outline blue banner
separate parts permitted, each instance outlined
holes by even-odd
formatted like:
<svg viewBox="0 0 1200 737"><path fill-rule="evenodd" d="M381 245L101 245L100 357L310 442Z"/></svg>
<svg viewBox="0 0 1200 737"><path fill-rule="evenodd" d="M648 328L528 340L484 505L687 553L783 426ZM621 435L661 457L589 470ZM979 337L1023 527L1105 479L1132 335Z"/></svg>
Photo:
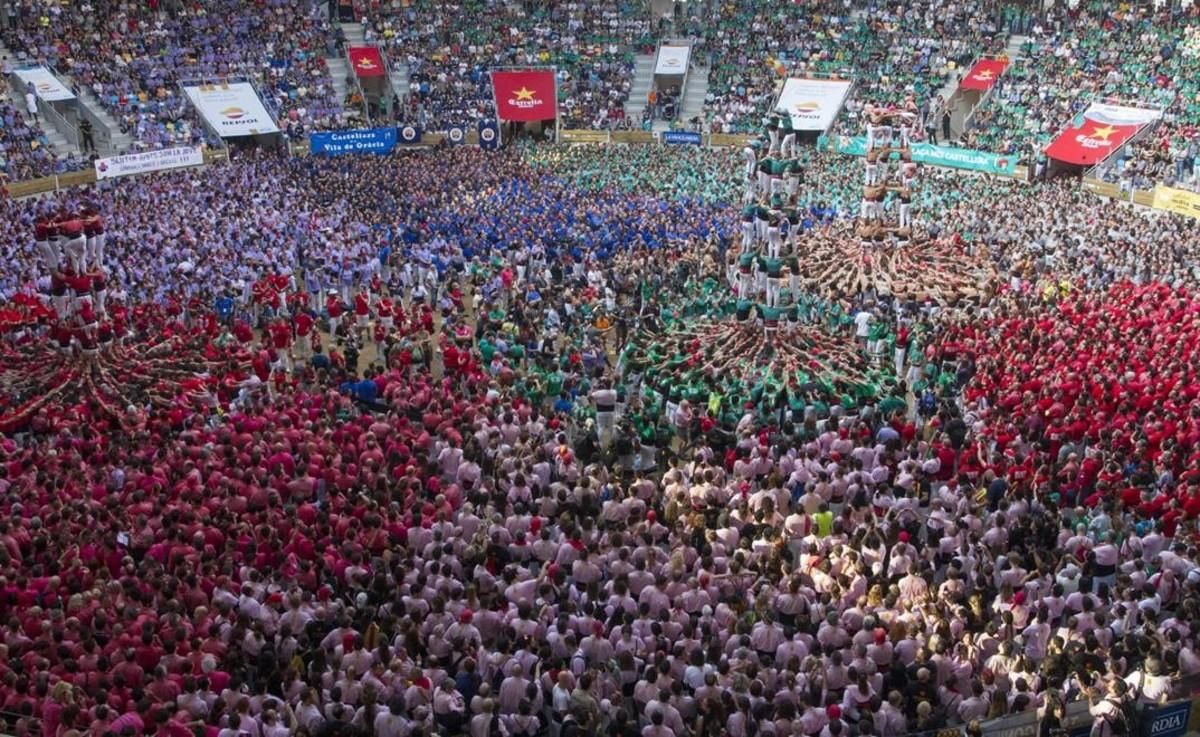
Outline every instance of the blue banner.
<svg viewBox="0 0 1200 737"><path fill-rule="evenodd" d="M486 150L495 150L499 148L501 144L498 125L496 119L480 119L478 122L478 129L479 143L480 147Z"/></svg>
<svg viewBox="0 0 1200 737"><path fill-rule="evenodd" d="M1147 711L1145 719L1149 726L1145 734L1149 737L1181 737L1188 730L1192 701L1183 701L1161 706Z"/></svg>
<svg viewBox="0 0 1200 737"><path fill-rule="evenodd" d="M670 145L702 145L702 136L699 132L681 131L664 131L662 134L662 143Z"/></svg>
<svg viewBox="0 0 1200 737"><path fill-rule="evenodd" d="M447 141L452 145L456 146L464 144L466 140L466 131L464 127L460 126L452 126L447 129L446 133Z"/></svg>
<svg viewBox="0 0 1200 737"><path fill-rule="evenodd" d="M413 125L404 125L399 128L399 140L402 145L416 145L421 143L422 139L422 132L421 128Z"/></svg>
<svg viewBox="0 0 1200 737"><path fill-rule="evenodd" d="M397 132L395 128L366 129L322 132L310 134L310 152L314 154L331 155L338 155L354 153L387 154L395 148L397 141Z"/></svg>

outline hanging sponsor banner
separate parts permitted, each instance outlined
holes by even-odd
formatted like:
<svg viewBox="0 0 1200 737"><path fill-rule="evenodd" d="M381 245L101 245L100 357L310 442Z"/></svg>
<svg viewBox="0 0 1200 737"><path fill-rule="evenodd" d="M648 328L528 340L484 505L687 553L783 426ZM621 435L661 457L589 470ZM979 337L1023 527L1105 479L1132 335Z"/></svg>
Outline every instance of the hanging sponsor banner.
<svg viewBox="0 0 1200 737"><path fill-rule="evenodd" d="M792 78L787 80L774 108L778 111L785 111L791 117L793 130L824 131L828 129L843 105L852 83L848 80L826 80L799 78Z"/></svg>
<svg viewBox="0 0 1200 737"><path fill-rule="evenodd" d="M478 122L478 138L480 147L486 150L495 150L499 148L501 143L500 139L499 128L497 121L493 119L480 119Z"/></svg>
<svg viewBox="0 0 1200 737"><path fill-rule="evenodd" d="M559 141L566 143L607 143L610 139L609 131L593 130L581 130L561 130L559 133Z"/></svg>
<svg viewBox="0 0 1200 737"><path fill-rule="evenodd" d="M349 47L347 50L351 65L356 75L361 78L381 77L385 75L385 65L378 48L374 46L363 46L361 47Z"/></svg>
<svg viewBox="0 0 1200 737"><path fill-rule="evenodd" d="M1106 197L1111 199L1130 200L1129 192L1123 191L1119 185L1088 177L1083 177L1083 184L1084 188L1099 196Z"/></svg>
<svg viewBox="0 0 1200 737"><path fill-rule="evenodd" d="M1089 108L1061 133L1045 150L1046 155L1056 160L1068 163L1087 166L1102 161L1118 150L1143 127L1161 116L1161 111L1098 103L1092 103Z"/></svg>
<svg viewBox="0 0 1200 737"><path fill-rule="evenodd" d="M399 142L403 145L416 145L422 143L422 128L412 125L404 125L399 127Z"/></svg>
<svg viewBox="0 0 1200 737"><path fill-rule="evenodd" d="M682 75L686 73L690 52L690 46L664 45L659 48L655 71L655 75Z"/></svg>
<svg viewBox="0 0 1200 737"><path fill-rule="evenodd" d="M1008 59L979 59L960 82L959 87L966 90L972 90L985 91L994 86L1008 65Z"/></svg>
<svg viewBox="0 0 1200 737"><path fill-rule="evenodd" d="M397 141L397 129L393 127L383 128L321 132L310 134L310 153L320 155L338 155L355 153L378 154L388 154L395 148Z"/></svg>
<svg viewBox="0 0 1200 737"><path fill-rule="evenodd" d="M466 140L466 131L464 127L460 126L452 126L447 129L446 134L447 141L452 145L458 146L464 144Z"/></svg>
<svg viewBox="0 0 1200 737"><path fill-rule="evenodd" d="M710 146L744 147L756 138L756 136L744 134L733 134L716 133L710 134L709 141Z"/></svg>
<svg viewBox="0 0 1200 737"><path fill-rule="evenodd" d="M184 91L203 118L223 137L276 133L279 129L263 105L252 85L244 82L224 85L185 86Z"/></svg>
<svg viewBox="0 0 1200 737"><path fill-rule="evenodd" d="M492 71L493 90L498 116L501 120L522 121L538 121L555 119L557 115L556 90L556 82L554 72L548 69L526 71Z"/></svg>
<svg viewBox="0 0 1200 737"><path fill-rule="evenodd" d="M674 145L696 145L698 146L702 144L702 136L699 132L681 131L664 131L661 135L663 144Z"/></svg>
<svg viewBox="0 0 1200 737"><path fill-rule="evenodd" d="M36 95L39 99L49 102L69 100L75 99L75 95L51 72L47 68L39 66L16 70L15 74L25 85L32 84Z"/></svg>
<svg viewBox="0 0 1200 737"><path fill-rule="evenodd" d="M649 131L633 130L635 131L612 131L610 137L611 141L617 143L652 143L654 140L653 132Z"/></svg>
<svg viewBox="0 0 1200 737"><path fill-rule="evenodd" d="M199 147L179 147L166 149L146 151L139 153L96 159L94 165L97 179L106 179L200 165L204 164L203 150Z"/></svg>
<svg viewBox="0 0 1200 737"><path fill-rule="evenodd" d="M1153 192L1153 208L1163 210L1195 218L1200 218L1200 195L1186 190L1162 186L1157 186Z"/></svg>
<svg viewBox="0 0 1200 737"><path fill-rule="evenodd" d="M910 145L911 158L915 162L937 166L962 169L1006 176L1014 176L1017 168L1017 158L983 151L942 146L921 142ZM851 137L845 136L819 138L818 145L847 155L866 156L866 138L862 136Z"/></svg>
<svg viewBox="0 0 1200 737"><path fill-rule="evenodd" d="M1025 711L983 722L981 726L984 737L1036 737L1038 720L1036 711ZM1081 734L1086 736L1090 730L1093 720L1088 711L1087 700L1066 703L1061 727L1067 732L1068 737L1077 737Z"/></svg>

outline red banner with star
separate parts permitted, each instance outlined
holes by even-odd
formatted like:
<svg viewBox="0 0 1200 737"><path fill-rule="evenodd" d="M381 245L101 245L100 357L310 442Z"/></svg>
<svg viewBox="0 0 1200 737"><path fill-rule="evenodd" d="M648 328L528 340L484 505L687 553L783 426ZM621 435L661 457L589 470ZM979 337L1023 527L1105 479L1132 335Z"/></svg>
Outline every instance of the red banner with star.
<svg viewBox="0 0 1200 737"><path fill-rule="evenodd" d="M959 85L960 89L983 91L987 90L994 86L1008 65L1007 59L981 59L973 66L963 78Z"/></svg>
<svg viewBox="0 0 1200 737"><path fill-rule="evenodd" d="M516 121L537 121L556 119L556 82L553 70L533 70L529 71L492 71L492 81L498 117L503 120Z"/></svg>
<svg viewBox="0 0 1200 737"><path fill-rule="evenodd" d="M385 76L385 67L379 49L373 46L367 47L348 47L348 54L355 73L359 78L367 78Z"/></svg>
<svg viewBox="0 0 1200 737"><path fill-rule="evenodd" d="M1143 127L1159 117L1162 113L1158 110L1137 108L1101 103L1092 103L1087 110L1076 118L1045 150L1047 156L1055 160L1077 165L1090 166L1102 161L1117 151Z"/></svg>

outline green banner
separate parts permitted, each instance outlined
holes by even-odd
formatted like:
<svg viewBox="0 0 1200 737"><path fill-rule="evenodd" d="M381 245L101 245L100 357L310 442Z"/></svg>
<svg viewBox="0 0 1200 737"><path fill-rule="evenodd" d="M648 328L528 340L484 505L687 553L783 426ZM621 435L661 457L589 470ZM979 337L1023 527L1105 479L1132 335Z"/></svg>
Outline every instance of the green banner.
<svg viewBox="0 0 1200 737"><path fill-rule="evenodd" d="M1007 176L1014 176L1018 163L1016 157L975 150L921 143L912 144L910 149L913 162L938 166L963 169ZM866 138L862 136L851 137L845 136L822 136L818 141L818 146L847 155L866 156Z"/></svg>

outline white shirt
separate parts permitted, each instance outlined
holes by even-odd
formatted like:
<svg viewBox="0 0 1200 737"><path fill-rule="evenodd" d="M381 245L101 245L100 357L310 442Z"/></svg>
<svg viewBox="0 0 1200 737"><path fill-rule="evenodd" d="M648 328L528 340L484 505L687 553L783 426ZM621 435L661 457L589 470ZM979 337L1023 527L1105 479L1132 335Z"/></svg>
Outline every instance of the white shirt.
<svg viewBox="0 0 1200 737"><path fill-rule="evenodd" d="M854 322L856 329L856 336L866 338L869 334L869 327L872 317L870 313L866 311L861 311L854 316Z"/></svg>

